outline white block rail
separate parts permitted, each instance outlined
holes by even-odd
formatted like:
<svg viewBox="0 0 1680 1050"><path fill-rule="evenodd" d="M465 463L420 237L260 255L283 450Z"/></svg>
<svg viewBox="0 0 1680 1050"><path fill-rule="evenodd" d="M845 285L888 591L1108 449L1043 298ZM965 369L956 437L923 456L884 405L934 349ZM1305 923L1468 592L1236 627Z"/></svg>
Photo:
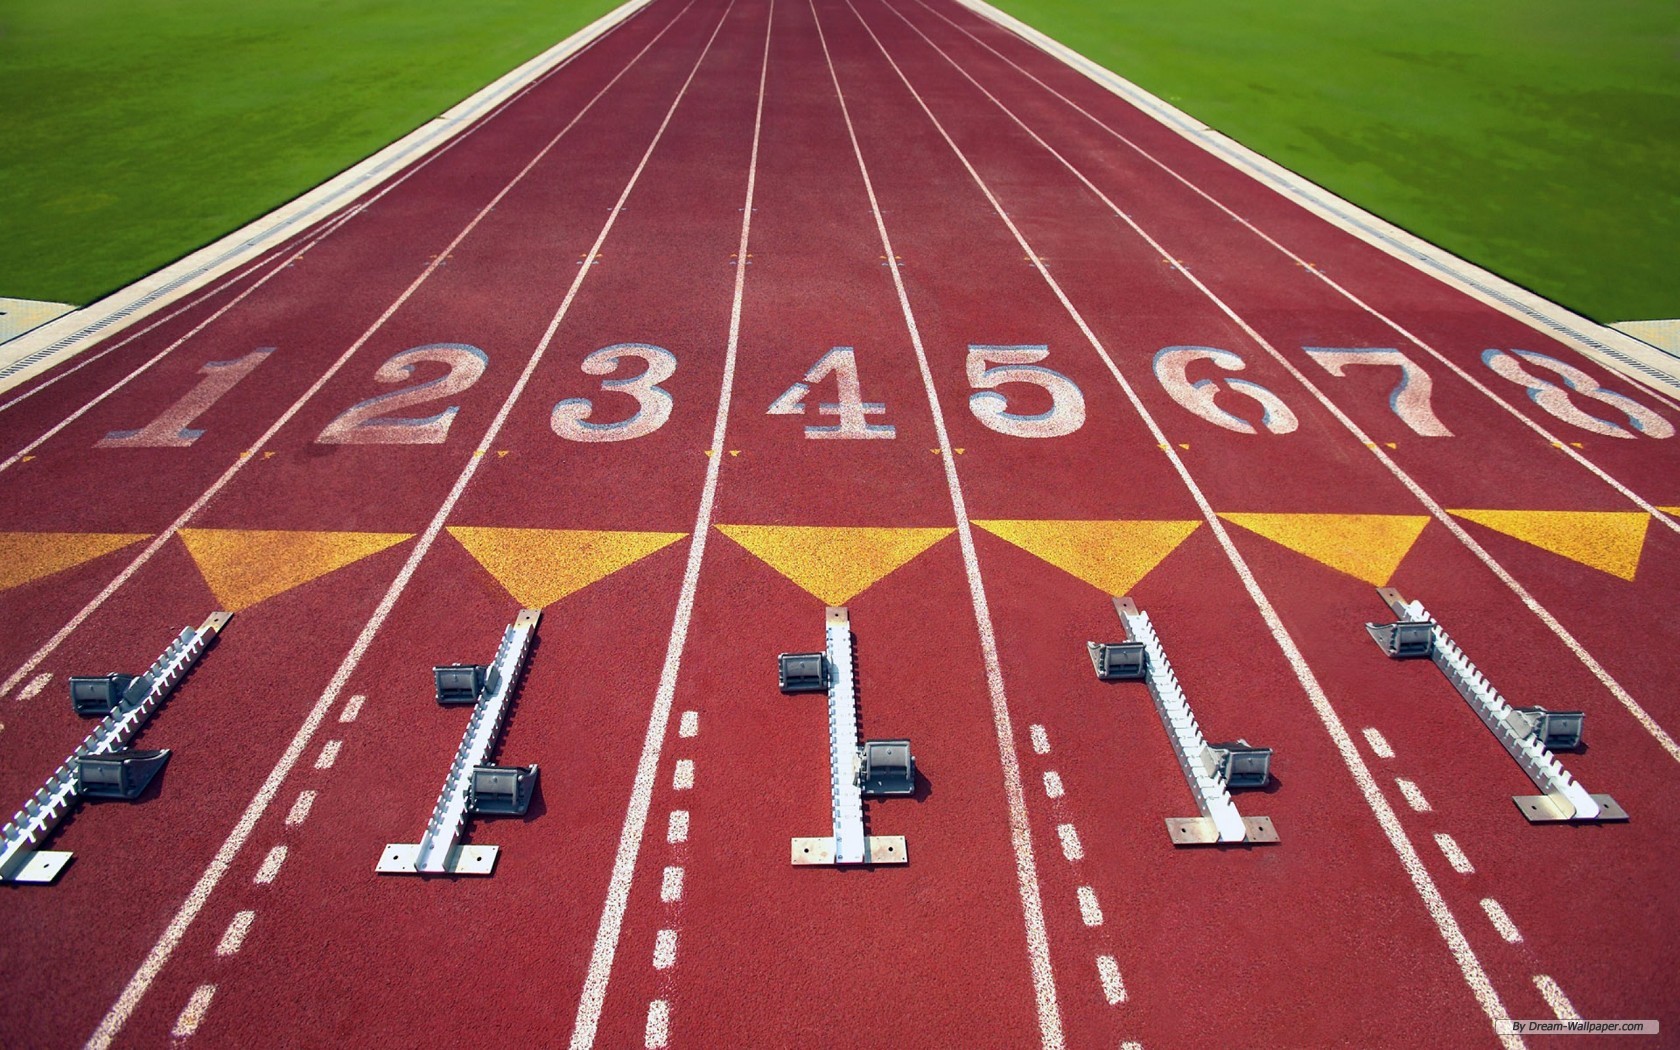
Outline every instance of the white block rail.
<svg viewBox="0 0 1680 1050"><path fill-rule="evenodd" d="M1402 622L1431 624L1430 658L1542 793L1537 796L1513 796L1513 800L1531 823L1546 823L1576 821L1624 821L1628 816L1609 795L1587 793L1531 729L1529 721L1505 699L1418 601L1406 602L1395 588L1378 588L1380 596Z"/></svg>
<svg viewBox="0 0 1680 1050"><path fill-rule="evenodd" d="M459 841L471 807L471 787L475 768L486 763L499 737L511 697L518 685L541 612L525 608L505 631L495 657L486 674L483 692L479 697L422 838L418 844L390 844L384 849L376 871L388 874L433 874L488 875L493 872L498 846L460 846Z"/></svg>
<svg viewBox="0 0 1680 1050"><path fill-rule="evenodd" d="M133 701L122 699L0 831L0 882L49 883L55 880L72 857L72 852L37 850L81 798L78 765L82 759L123 750L132 741L231 619L230 612L216 611L197 629L186 627L139 680L147 686L143 695Z"/></svg>
<svg viewBox="0 0 1680 1050"><path fill-rule="evenodd" d="M1200 818L1168 818L1166 822L1173 844L1184 846L1242 842L1269 843L1278 841L1269 817L1244 818L1235 805L1225 780L1209 767L1206 757L1210 750L1149 618L1130 598L1114 598L1115 607L1131 641L1144 645L1146 655L1144 680L1201 814Z"/></svg>

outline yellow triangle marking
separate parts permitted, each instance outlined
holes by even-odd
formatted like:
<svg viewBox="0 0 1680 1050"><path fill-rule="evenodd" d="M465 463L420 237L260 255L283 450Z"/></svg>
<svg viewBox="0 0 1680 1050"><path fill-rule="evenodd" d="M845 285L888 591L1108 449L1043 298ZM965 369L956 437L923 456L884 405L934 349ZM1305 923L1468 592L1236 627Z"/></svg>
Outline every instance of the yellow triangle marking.
<svg viewBox="0 0 1680 1050"><path fill-rule="evenodd" d="M1376 586L1383 586L1389 581L1429 520L1424 515L1220 513L1220 517L1330 567Z"/></svg>
<svg viewBox="0 0 1680 1050"><path fill-rule="evenodd" d="M180 537L222 609L237 612L410 539L413 533L397 533L197 529L181 529Z"/></svg>
<svg viewBox="0 0 1680 1050"><path fill-rule="evenodd" d="M84 563L147 538L146 534L65 533L0 532L0 592Z"/></svg>
<svg viewBox="0 0 1680 1050"><path fill-rule="evenodd" d="M498 458L502 458L508 455L508 450L497 450L497 454Z"/></svg>
<svg viewBox="0 0 1680 1050"><path fill-rule="evenodd" d="M1179 443L1179 447L1184 450L1190 450L1190 443Z"/></svg>
<svg viewBox="0 0 1680 1050"><path fill-rule="evenodd" d="M938 448L930 448L930 453L935 454L941 454L941 450Z"/></svg>
<svg viewBox="0 0 1680 1050"><path fill-rule="evenodd" d="M742 451L738 449L729 450L729 455L733 457L738 457Z"/></svg>
<svg viewBox="0 0 1680 1050"><path fill-rule="evenodd" d="M843 605L956 530L952 528L903 528L721 525L717 529L828 606Z"/></svg>
<svg viewBox="0 0 1680 1050"><path fill-rule="evenodd" d="M1639 511L1548 511L1449 509L1449 513L1620 578L1631 582L1635 577L1650 516Z"/></svg>
<svg viewBox="0 0 1680 1050"><path fill-rule="evenodd" d="M1674 515L1680 515L1680 506L1659 506L1657 509L1667 514Z"/></svg>
<svg viewBox="0 0 1680 1050"><path fill-rule="evenodd" d="M1386 447L1392 450L1397 450L1397 442L1387 442Z"/></svg>
<svg viewBox="0 0 1680 1050"><path fill-rule="evenodd" d="M717 450L711 449L704 450L704 454L708 457L714 456Z"/></svg>
<svg viewBox="0 0 1680 1050"><path fill-rule="evenodd" d="M29 462L33 460L38 457L32 455L26 455L21 457L21 462Z"/></svg>
<svg viewBox="0 0 1680 1050"><path fill-rule="evenodd" d="M525 608L543 608L656 552L688 535L682 532L574 530L449 526L448 531Z"/></svg>
<svg viewBox="0 0 1680 1050"><path fill-rule="evenodd" d="M965 453L965 448L960 447L955 449L955 452L960 455Z"/></svg>
<svg viewBox="0 0 1680 1050"><path fill-rule="evenodd" d="M1010 520L974 521L975 525L1112 595L1124 596L1202 524L1198 521L1118 520L1114 521Z"/></svg>
<svg viewBox="0 0 1680 1050"><path fill-rule="evenodd" d="M1169 445L1165 443L1157 443L1157 446L1160 450L1165 451L1169 449Z"/></svg>
<svg viewBox="0 0 1680 1050"><path fill-rule="evenodd" d="M1577 449L1583 449L1585 445L1581 442L1569 442L1573 447Z"/></svg>
<svg viewBox="0 0 1680 1050"><path fill-rule="evenodd" d="M273 457L276 453L273 451L266 451L263 453L263 457L265 460Z"/></svg>

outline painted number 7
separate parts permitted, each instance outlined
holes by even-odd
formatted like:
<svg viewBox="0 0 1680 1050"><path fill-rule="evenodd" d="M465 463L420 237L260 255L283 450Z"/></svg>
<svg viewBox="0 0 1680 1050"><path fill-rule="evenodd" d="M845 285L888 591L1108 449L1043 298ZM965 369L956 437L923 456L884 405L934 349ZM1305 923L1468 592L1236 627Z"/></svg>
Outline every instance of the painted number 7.
<svg viewBox="0 0 1680 1050"><path fill-rule="evenodd" d="M1392 348L1329 348L1303 347L1306 353L1335 377L1344 377L1349 366L1387 366L1400 368L1400 380L1390 393L1389 402L1392 410L1408 427L1421 436L1452 436L1452 432L1434 414L1431 403L1432 381L1428 374L1400 351Z"/></svg>

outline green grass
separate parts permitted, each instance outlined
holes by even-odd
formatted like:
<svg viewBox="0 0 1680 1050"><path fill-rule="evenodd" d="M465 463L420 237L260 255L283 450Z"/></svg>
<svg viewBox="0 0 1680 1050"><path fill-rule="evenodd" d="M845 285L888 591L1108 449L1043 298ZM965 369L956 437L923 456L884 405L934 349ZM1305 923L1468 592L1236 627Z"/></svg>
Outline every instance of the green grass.
<svg viewBox="0 0 1680 1050"><path fill-rule="evenodd" d="M1600 321L1680 317L1680 2L1666 0L995 0L999 6L1275 161L1456 254Z"/></svg>
<svg viewBox="0 0 1680 1050"><path fill-rule="evenodd" d="M0 0L0 296L87 303L231 231L358 162L617 5L613 0Z"/></svg>

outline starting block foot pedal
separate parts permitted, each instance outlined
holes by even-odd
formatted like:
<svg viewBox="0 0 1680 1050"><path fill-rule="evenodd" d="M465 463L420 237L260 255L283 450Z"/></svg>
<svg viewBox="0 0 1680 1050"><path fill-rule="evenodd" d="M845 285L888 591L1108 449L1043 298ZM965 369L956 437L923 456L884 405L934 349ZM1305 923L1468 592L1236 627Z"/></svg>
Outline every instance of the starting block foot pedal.
<svg viewBox="0 0 1680 1050"><path fill-rule="evenodd" d="M538 766L534 764L527 767L515 767L480 765L473 770L469 799L469 811L480 815L502 815L523 816L528 810L538 778Z"/></svg>
<svg viewBox="0 0 1680 1050"><path fill-rule="evenodd" d="M791 840L791 859L794 866L836 866L835 840L831 837L795 838ZM865 840L865 859L862 863L873 865L903 865L908 863L906 840L904 836L867 836Z"/></svg>
<svg viewBox="0 0 1680 1050"><path fill-rule="evenodd" d="M75 714L82 716L107 715L127 698L137 676L112 673L105 676L72 676L69 680L71 698ZM149 682L146 687L140 690L141 696L149 686Z"/></svg>
<svg viewBox="0 0 1680 1050"><path fill-rule="evenodd" d="M1431 622L1400 621L1386 624L1366 623L1365 627L1375 642L1390 658L1397 659L1429 658L1433 648L1432 632L1435 625Z"/></svg>
<svg viewBox="0 0 1680 1050"><path fill-rule="evenodd" d="M1087 642L1087 650L1097 676L1101 681L1142 680L1146 674L1147 658L1145 645L1135 642L1111 643Z"/></svg>
<svg viewBox="0 0 1680 1050"><path fill-rule="evenodd" d="M460 664L456 665L441 665L433 667L437 703L442 706L473 705L489 684L487 678L488 669L485 665Z"/></svg>
<svg viewBox="0 0 1680 1050"><path fill-rule="evenodd" d="M914 793L915 779L915 768L909 739L893 740L865 741L861 766L861 792L864 797L907 796Z"/></svg>
<svg viewBox="0 0 1680 1050"><path fill-rule="evenodd" d="M129 801L137 799L167 763L171 753L169 749L153 750L126 749L81 757L76 763L77 788L82 796L99 799L118 798Z"/></svg>
<svg viewBox="0 0 1680 1050"><path fill-rule="evenodd" d="M387 844L375 871L382 874L440 874L474 876L488 876L493 874L499 847L487 845L457 845L448 851L441 866L435 869L421 870L417 865L421 844Z"/></svg>
<svg viewBox="0 0 1680 1050"><path fill-rule="evenodd" d="M1212 818L1198 817L1168 818L1165 823L1174 846L1185 847L1219 845L1221 841L1218 829ZM1280 841L1274 826L1268 817L1242 817L1245 833L1244 838L1238 841L1244 844L1274 844Z"/></svg>
<svg viewBox="0 0 1680 1050"><path fill-rule="evenodd" d="M1524 817L1531 823L1570 823L1576 821L1573 812L1566 813L1549 795L1531 795L1527 796L1513 796L1513 800ZM1580 823L1627 822L1630 816L1607 794L1595 794L1590 796L1599 806L1599 815Z"/></svg>

